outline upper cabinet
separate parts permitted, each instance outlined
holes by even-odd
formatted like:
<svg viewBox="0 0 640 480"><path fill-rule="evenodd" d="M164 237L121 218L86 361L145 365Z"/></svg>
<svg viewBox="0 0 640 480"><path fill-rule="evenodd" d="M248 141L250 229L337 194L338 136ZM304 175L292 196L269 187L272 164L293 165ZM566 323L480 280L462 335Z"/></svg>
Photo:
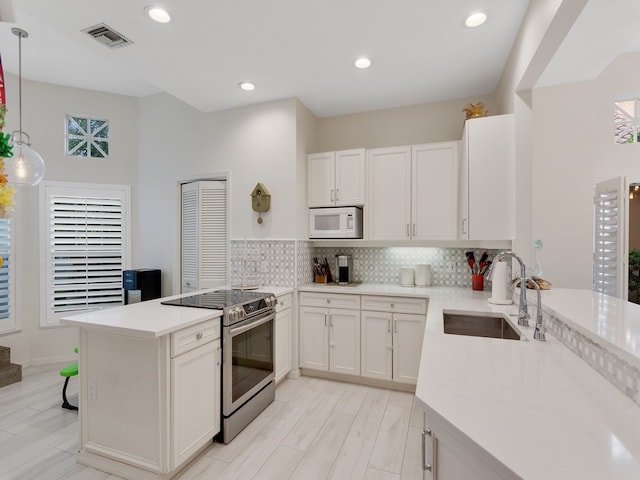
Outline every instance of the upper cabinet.
<svg viewBox="0 0 640 480"><path fill-rule="evenodd" d="M367 181L368 197L367 202L368 240L452 240L456 238L457 213L458 151L459 142L442 142L431 144L373 149L367 151Z"/></svg>
<svg viewBox="0 0 640 480"><path fill-rule="evenodd" d="M353 149L341 151L313 154L307 155L308 191L308 207L355 206L363 206L365 201L365 149Z"/></svg>
<svg viewBox="0 0 640 480"><path fill-rule="evenodd" d="M515 172L514 127L513 114L508 114L471 119L466 121L463 133L460 175L459 198L459 238L465 240L509 240L515 237Z"/></svg>

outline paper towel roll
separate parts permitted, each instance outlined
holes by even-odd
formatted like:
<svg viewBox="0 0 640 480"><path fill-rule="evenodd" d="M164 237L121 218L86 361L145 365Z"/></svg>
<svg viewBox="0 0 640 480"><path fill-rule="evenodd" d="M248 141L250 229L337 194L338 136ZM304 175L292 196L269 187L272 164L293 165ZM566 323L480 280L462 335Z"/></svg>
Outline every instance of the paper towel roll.
<svg viewBox="0 0 640 480"><path fill-rule="evenodd" d="M512 303L512 300L508 298L508 281L507 277L508 271L506 262L500 261L493 265L492 290L492 296L488 301L489 303L505 305Z"/></svg>
<svg viewBox="0 0 640 480"><path fill-rule="evenodd" d="M432 280L432 273L430 264L419 264L415 266L415 282L416 286L431 286Z"/></svg>

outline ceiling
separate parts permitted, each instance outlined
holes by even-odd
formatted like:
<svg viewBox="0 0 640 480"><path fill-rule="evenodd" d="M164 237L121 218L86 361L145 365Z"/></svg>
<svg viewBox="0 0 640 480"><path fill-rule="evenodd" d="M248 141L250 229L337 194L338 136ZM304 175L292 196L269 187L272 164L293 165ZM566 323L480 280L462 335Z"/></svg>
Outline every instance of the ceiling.
<svg viewBox="0 0 640 480"><path fill-rule="evenodd" d="M22 43L24 79L141 97L163 91L202 111L208 112L295 96L321 117L494 93L528 4L529 0L321 0L160 0L175 19L165 26L148 20L142 10L154 0L0 0L2 19L13 22L0 22L0 51L5 71L17 74L18 38L10 32L15 25L30 33ZM113 51L82 31L103 22L135 43ZM489 12L489 22L475 30L463 27L463 19L478 8ZM353 68L353 60L362 55L371 56L374 65L366 71ZM236 85L245 79L258 85L254 92L243 92ZM14 18L5 13L12 5Z"/></svg>
<svg viewBox="0 0 640 480"><path fill-rule="evenodd" d="M318 116L322 117L494 93L530 0L326 0L313 2L309 0L159 0L175 18L167 25L156 24L144 16L144 8L155 0L0 0L0 52L5 70L17 75L18 38L10 32L15 25L30 33L22 42L24 79L140 97L164 91L202 111L207 112L296 96ZM537 84L543 86L595 78L620 52L640 51L640 0L590 0ZM103 22L134 42L130 45L113 51L82 31ZM489 22L475 30L461 26L466 15L480 9L489 13ZM356 70L352 62L361 55L371 56L374 65L367 70ZM236 84L250 80L258 86L254 92L241 91Z"/></svg>

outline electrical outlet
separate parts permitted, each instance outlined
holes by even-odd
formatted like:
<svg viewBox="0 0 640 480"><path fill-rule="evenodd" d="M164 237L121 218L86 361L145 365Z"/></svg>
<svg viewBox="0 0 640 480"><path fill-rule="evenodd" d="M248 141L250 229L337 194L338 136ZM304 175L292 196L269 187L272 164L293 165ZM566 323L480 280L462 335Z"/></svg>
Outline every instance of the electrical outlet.
<svg viewBox="0 0 640 480"><path fill-rule="evenodd" d="M452 260L448 262L447 268L447 272L454 273L457 269L457 262L454 260Z"/></svg>

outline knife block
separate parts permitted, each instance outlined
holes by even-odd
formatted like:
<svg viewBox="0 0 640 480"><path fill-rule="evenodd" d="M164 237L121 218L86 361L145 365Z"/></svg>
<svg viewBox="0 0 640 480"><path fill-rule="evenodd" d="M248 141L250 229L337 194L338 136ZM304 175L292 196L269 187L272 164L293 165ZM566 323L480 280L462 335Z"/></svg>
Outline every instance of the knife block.
<svg viewBox="0 0 640 480"><path fill-rule="evenodd" d="M315 275L314 282L315 283L325 284L328 283L328 276L326 275Z"/></svg>

